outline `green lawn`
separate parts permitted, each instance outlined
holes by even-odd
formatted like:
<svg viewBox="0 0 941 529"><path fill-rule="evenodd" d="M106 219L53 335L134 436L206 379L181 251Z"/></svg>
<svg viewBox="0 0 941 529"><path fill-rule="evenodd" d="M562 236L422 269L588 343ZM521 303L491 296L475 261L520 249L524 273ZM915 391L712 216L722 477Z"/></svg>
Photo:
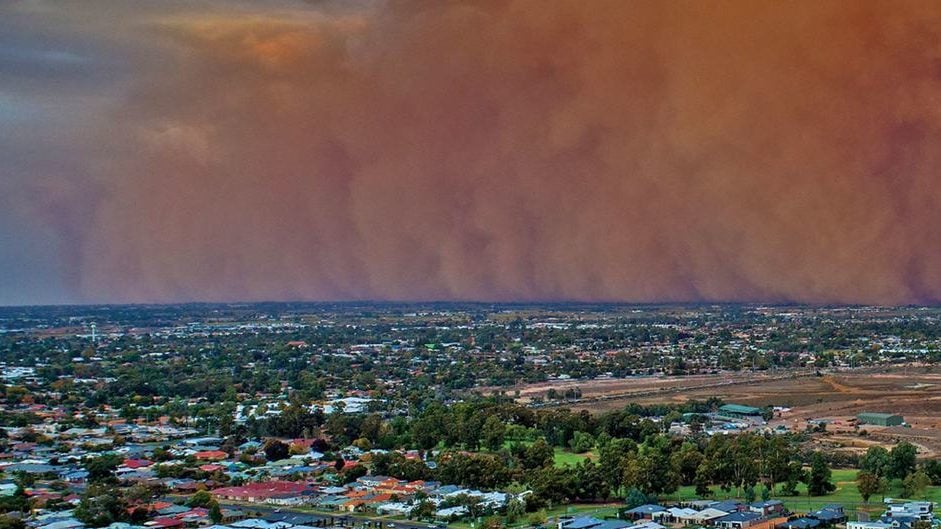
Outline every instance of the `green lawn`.
<svg viewBox="0 0 941 529"><path fill-rule="evenodd" d="M884 508L881 503L882 496L870 498L869 507L864 503L857 489L855 482L857 471L845 469L832 470L832 477L837 489L831 494L819 497L808 497L805 484L798 484L798 496L784 496L779 493L771 496L784 502L789 510L800 513L816 510L825 505L834 503L844 505L850 518L855 518L857 509L866 510L872 513L881 513ZM592 516L600 518L613 517L623 505L618 503L606 504L577 504L558 506L546 511L547 517L552 520L561 516L572 515ZM593 457L594 453L576 454L557 448L555 448L555 464L561 466L574 464L588 457ZM660 497L661 502L666 503L697 499L694 486L683 486L676 493ZM941 486L930 486L921 497L909 499L941 502ZM713 496L709 499L744 499L737 497L736 491L725 492L717 487L713 487ZM476 520L464 520L448 525L455 529L474 529L478 524ZM894 498L901 498L901 485L896 479L884 496ZM527 516L508 527L515 528L530 525ZM760 498L761 485L756 492ZM399 517L380 517L391 520ZM304 510L315 511L309 508Z"/></svg>
<svg viewBox="0 0 941 529"><path fill-rule="evenodd" d="M599 518L614 517L623 506L619 504L573 504L555 507L545 511L548 519L552 520L562 516L580 515L581 516L593 516ZM471 529L477 525L475 520L464 520L448 524L449 528L458 529ZM530 526L528 519L529 513L525 517L516 523L508 525L508 527L517 527Z"/></svg>
<svg viewBox="0 0 941 529"><path fill-rule="evenodd" d="M851 514L857 508L866 508L863 500L859 493L855 483L857 470L837 469L832 471L832 478L837 487L834 492L826 496L812 497L807 496L806 486L800 483L798 487L799 496L784 496L778 492L770 497L782 500L790 510L797 512L805 512L818 509L825 505L835 503L844 505ZM683 486L677 493L662 497L662 501L672 501L697 499L694 486ZM910 499L917 500L941 501L941 486L930 486L921 497ZM735 491L726 492L714 486L712 499L738 499ZM901 484L896 482L891 485L884 497L897 498L902 498ZM882 508L881 504L882 496L869 498L874 510L881 512ZM758 489L759 498L761 491L761 485Z"/></svg>
<svg viewBox="0 0 941 529"><path fill-rule="evenodd" d="M587 458L592 458L596 456L593 450L582 454L578 454L563 450L563 449L556 447L554 450L554 464L558 467L577 464Z"/></svg>
<svg viewBox="0 0 941 529"><path fill-rule="evenodd" d="M577 464L586 458L594 458L596 455L593 450L582 454L576 454L559 447L554 447L554 464L558 467ZM511 444L516 443L528 446L532 444L532 441L509 441L509 440L504 443L504 448L509 448Z"/></svg>

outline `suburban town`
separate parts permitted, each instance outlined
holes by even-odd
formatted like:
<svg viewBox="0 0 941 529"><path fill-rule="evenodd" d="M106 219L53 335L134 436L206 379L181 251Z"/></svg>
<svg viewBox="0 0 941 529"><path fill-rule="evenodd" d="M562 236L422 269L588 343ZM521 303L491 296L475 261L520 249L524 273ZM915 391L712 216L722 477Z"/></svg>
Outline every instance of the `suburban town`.
<svg viewBox="0 0 941 529"><path fill-rule="evenodd" d="M403 528L454 528L660 529L686 527L753 529L918 529L938 525L933 500L941 497L941 440L935 435L939 388L937 310L728 306L699 307L432 305L247 305L0 309L0 356L3 382L0 501L4 525L42 529L208 527L212 529Z"/></svg>

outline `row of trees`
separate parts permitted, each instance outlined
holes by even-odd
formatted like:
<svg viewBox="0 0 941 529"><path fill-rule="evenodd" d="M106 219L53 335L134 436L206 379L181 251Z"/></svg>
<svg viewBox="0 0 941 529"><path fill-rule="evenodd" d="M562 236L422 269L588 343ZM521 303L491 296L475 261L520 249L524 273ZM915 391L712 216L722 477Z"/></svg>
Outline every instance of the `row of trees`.
<svg viewBox="0 0 941 529"><path fill-rule="evenodd" d="M311 412L299 402L293 403L276 416L260 420L250 420L245 425L235 425L225 414L219 419L224 435L233 434L242 437L278 436L283 437L314 437L326 433L338 446L360 441L365 446L386 449L409 448L427 449L446 448L496 451L507 442L531 442L542 437L552 446L584 452L594 448L598 440L605 437L629 439L638 442L661 432L673 422L684 420L683 413L693 413L692 426L702 425L701 415L717 409L723 402L718 399L686 403L682 405L628 406L623 409L594 415L585 410L577 412L567 409L533 409L517 404L507 397L495 397L475 399L450 405L434 401L410 417L398 416L386 419L379 414L353 414L335 413L328 416L316 411Z"/></svg>
<svg viewBox="0 0 941 529"><path fill-rule="evenodd" d="M543 438L531 443L512 443L506 448L490 453L446 452L439 456L434 472L419 460L408 460L394 453L375 456L372 461L373 473L390 475L404 479L437 479L443 482L481 488L526 488L534 491L528 502L529 510L570 501L605 501L616 497L625 498L632 490L647 496L665 496L677 491L681 485L693 485L701 498L712 495L716 488L746 497L755 495L759 483L765 493L798 494L797 485L804 482L810 495L825 495L834 489L829 466L821 453L801 454L792 439L785 436L767 436L746 433L737 435L681 440L661 434L652 435L639 444L629 439L601 437L596 460L586 459L574 465L558 466L554 465L554 448Z"/></svg>
<svg viewBox="0 0 941 529"><path fill-rule="evenodd" d="M916 459L917 451L915 446L907 442L901 442L890 450L878 446L870 447L860 462L860 471L857 475L857 487L864 500L868 502L871 496L886 493L891 482L900 483L903 496L913 498L921 494L931 484L941 484L941 461L935 460L926 461L919 467Z"/></svg>

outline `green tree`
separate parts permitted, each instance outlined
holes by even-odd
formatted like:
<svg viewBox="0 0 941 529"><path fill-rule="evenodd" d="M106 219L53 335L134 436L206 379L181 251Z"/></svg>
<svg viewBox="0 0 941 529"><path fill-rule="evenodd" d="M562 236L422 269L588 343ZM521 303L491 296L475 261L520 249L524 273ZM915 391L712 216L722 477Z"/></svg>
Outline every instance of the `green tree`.
<svg viewBox="0 0 941 529"><path fill-rule="evenodd" d="M688 485L695 483L698 470L704 459L703 455L693 443L685 442L671 457L673 460L673 464L678 470L680 474L681 484Z"/></svg>
<svg viewBox="0 0 941 529"><path fill-rule="evenodd" d="M522 461L523 467L527 469L536 469L552 465L554 461L554 451L544 438L540 438L527 448Z"/></svg>
<svg viewBox="0 0 941 529"><path fill-rule="evenodd" d="M631 487L628 492L625 499L625 508L629 510L651 502L650 498L641 490Z"/></svg>
<svg viewBox="0 0 941 529"><path fill-rule="evenodd" d="M820 496L828 494L836 488L831 479L832 473L823 456L820 452L815 452L812 457L810 471L807 484L808 492L809 496Z"/></svg>
<svg viewBox="0 0 941 529"><path fill-rule="evenodd" d="M710 487L711 481L711 470L707 460L703 460L697 468L694 480L696 495L700 498L706 498L712 495L712 491Z"/></svg>
<svg viewBox="0 0 941 529"><path fill-rule="evenodd" d="M214 500L212 496L209 492L204 490L198 491L189 498L187 505L194 508L206 508L210 506Z"/></svg>
<svg viewBox="0 0 941 529"><path fill-rule="evenodd" d="M599 455L598 459L599 465L606 474L606 478L612 489L616 493L621 491L623 481L622 468L625 457L637 451L637 446L632 440L614 438L599 446Z"/></svg>
<svg viewBox="0 0 941 529"><path fill-rule="evenodd" d="M75 510L75 517L90 527L102 527L115 522L124 521L128 518L127 505L117 489L99 484L89 485L78 506Z"/></svg>
<svg viewBox="0 0 941 529"><path fill-rule="evenodd" d="M941 485L941 460L928 460L923 463L923 469L928 475L931 479L933 485Z"/></svg>
<svg viewBox="0 0 941 529"><path fill-rule="evenodd" d="M504 524L500 517L496 516L490 516L485 519L480 525L480 529L504 529Z"/></svg>
<svg viewBox="0 0 941 529"><path fill-rule="evenodd" d="M91 482L101 482L105 481L112 482L115 480L114 473L117 468L123 461L123 457L117 454L107 454L96 457L87 458L84 462L84 467L89 474L88 479Z"/></svg>
<svg viewBox="0 0 941 529"><path fill-rule="evenodd" d="M573 474L567 468L558 468L551 466L546 466L533 472L530 482L530 486L534 496L543 501L552 505L556 505L566 503L572 499L575 495Z"/></svg>
<svg viewBox="0 0 941 529"><path fill-rule="evenodd" d="M409 516L421 520L433 520L434 518L436 509L434 503L426 499L419 502L417 506L410 512Z"/></svg>
<svg viewBox="0 0 941 529"><path fill-rule="evenodd" d="M771 491L772 490L767 487L762 487L760 495L761 500L764 502L770 500L771 496Z"/></svg>
<svg viewBox="0 0 941 529"><path fill-rule="evenodd" d="M26 529L26 524L22 519L11 516L6 515L2 515L0 518L0 529Z"/></svg>
<svg viewBox="0 0 941 529"><path fill-rule="evenodd" d="M341 474L342 478L342 482L345 484L354 482L367 474L367 469L362 465L358 465L347 468Z"/></svg>
<svg viewBox="0 0 941 529"><path fill-rule="evenodd" d="M878 477L889 477L891 464L890 455L886 449L880 446L873 446L868 449L866 453L860 461L860 469Z"/></svg>
<svg viewBox="0 0 941 529"><path fill-rule="evenodd" d="M587 452L593 448L595 442L593 437L588 433L580 431L575 431L573 437L570 441L570 446L573 453L582 454Z"/></svg>
<svg viewBox="0 0 941 529"><path fill-rule="evenodd" d="M871 496L877 494L884 492L886 483L885 484L885 479L872 472L864 470L861 470L857 475L856 481L858 490L864 501L868 503Z"/></svg>
<svg viewBox="0 0 941 529"><path fill-rule="evenodd" d="M908 498L914 498L923 494L927 487L931 484L931 479L924 470L918 470L907 475L903 481L903 495Z"/></svg>
<svg viewBox="0 0 941 529"><path fill-rule="evenodd" d="M268 461L276 461L284 459L289 456L289 445L286 444L277 439L268 439L263 446L263 450Z"/></svg>
<svg viewBox="0 0 941 529"><path fill-rule="evenodd" d="M573 478L574 494L577 499L584 501L592 501L605 500L610 497L612 491L609 483L607 482L605 473L601 467L590 460L586 458L569 469L574 474Z"/></svg>
<svg viewBox="0 0 941 529"><path fill-rule="evenodd" d="M794 448L789 444L789 440L779 436L775 436L768 440L762 450L762 460L760 466L761 472L766 490L768 490L770 496L774 492L776 485L783 480L786 480L791 470L790 467L791 463L794 459Z"/></svg>
<svg viewBox="0 0 941 529"><path fill-rule="evenodd" d="M505 437L506 427L503 421L497 415L491 415L485 421L482 428L480 440L483 445L492 451L499 450L503 445Z"/></svg>
<svg viewBox="0 0 941 529"><path fill-rule="evenodd" d="M646 494L655 495L674 492L678 488L679 482L679 475L674 462L665 452L665 447L646 446L641 453L625 458L623 465L623 484L628 487L633 487L639 489Z"/></svg>
<svg viewBox="0 0 941 529"><path fill-rule="evenodd" d="M514 498L508 502L506 509L507 524L513 524L522 519L525 514L525 503L518 498Z"/></svg>
<svg viewBox="0 0 941 529"><path fill-rule="evenodd" d="M903 479L915 471L917 451L916 447L910 443L904 441L893 447L890 453L890 458L889 477L895 479Z"/></svg>
<svg viewBox="0 0 941 529"><path fill-rule="evenodd" d="M7 496L0 496L0 512L6 513L13 512L25 512L29 510L29 499L26 495L24 486L18 475L16 481L17 487L13 495Z"/></svg>
<svg viewBox="0 0 941 529"><path fill-rule="evenodd" d="M414 441L418 448L427 449L433 448L447 436L449 428L452 422L447 409L439 403L434 403L425 410L419 418L412 422L411 429L411 434Z"/></svg>
<svg viewBox="0 0 941 529"><path fill-rule="evenodd" d="M798 461L792 461L788 466L787 473L785 477L784 485L782 488L782 493L787 496L796 496L800 494L797 488L799 482L806 480L806 473Z"/></svg>
<svg viewBox="0 0 941 529"><path fill-rule="evenodd" d="M753 485L747 485L744 490L744 498L746 503L752 503L756 501L757 496L755 488Z"/></svg>
<svg viewBox="0 0 941 529"><path fill-rule="evenodd" d="M545 510L539 510L532 513L527 517L527 521L530 525L534 527L544 525L548 520L548 516Z"/></svg>
<svg viewBox="0 0 941 529"><path fill-rule="evenodd" d="M209 508L208 513L209 519L215 524L220 524L223 519L223 515L219 504L215 501L213 501Z"/></svg>

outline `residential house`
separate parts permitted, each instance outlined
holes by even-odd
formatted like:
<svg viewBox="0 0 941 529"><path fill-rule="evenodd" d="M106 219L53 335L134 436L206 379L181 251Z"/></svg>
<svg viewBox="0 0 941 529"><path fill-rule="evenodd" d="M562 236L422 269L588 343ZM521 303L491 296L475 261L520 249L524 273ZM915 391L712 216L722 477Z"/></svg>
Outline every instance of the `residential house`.
<svg viewBox="0 0 941 529"><path fill-rule="evenodd" d="M812 519L818 520L822 526L827 527L847 522L847 517L842 506L840 505L827 505L821 509L807 514L807 516Z"/></svg>
<svg viewBox="0 0 941 529"><path fill-rule="evenodd" d="M742 511L740 512L733 512L715 520L714 521L714 525L721 529L744 529L750 527L754 523L762 519L761 515L757 513L749 511Z"/></svg>
<svg viewBox="0 0 941 529"><path fill-rule="evenodd" d="M667 511L664 507L654 504L646 504L628 510L624 513L632 520L639 520L641 519L652 520L654 516Z"/></svg>
<svg viewBox="0 0 941 529"><path fill-rule="evenodd" d="M778 526L779 529L815 529L821 525L820 521L816 519L807 517L800 517L786 522Z"/></svg>
<svg viewBox="0 0 941 529"><path fill-rule="evenodd" d="M785 511L783 502L779 500L767 500L753 503L748 507L751 512L757 513L763 516L769 516L783 513Z"/></svg>

